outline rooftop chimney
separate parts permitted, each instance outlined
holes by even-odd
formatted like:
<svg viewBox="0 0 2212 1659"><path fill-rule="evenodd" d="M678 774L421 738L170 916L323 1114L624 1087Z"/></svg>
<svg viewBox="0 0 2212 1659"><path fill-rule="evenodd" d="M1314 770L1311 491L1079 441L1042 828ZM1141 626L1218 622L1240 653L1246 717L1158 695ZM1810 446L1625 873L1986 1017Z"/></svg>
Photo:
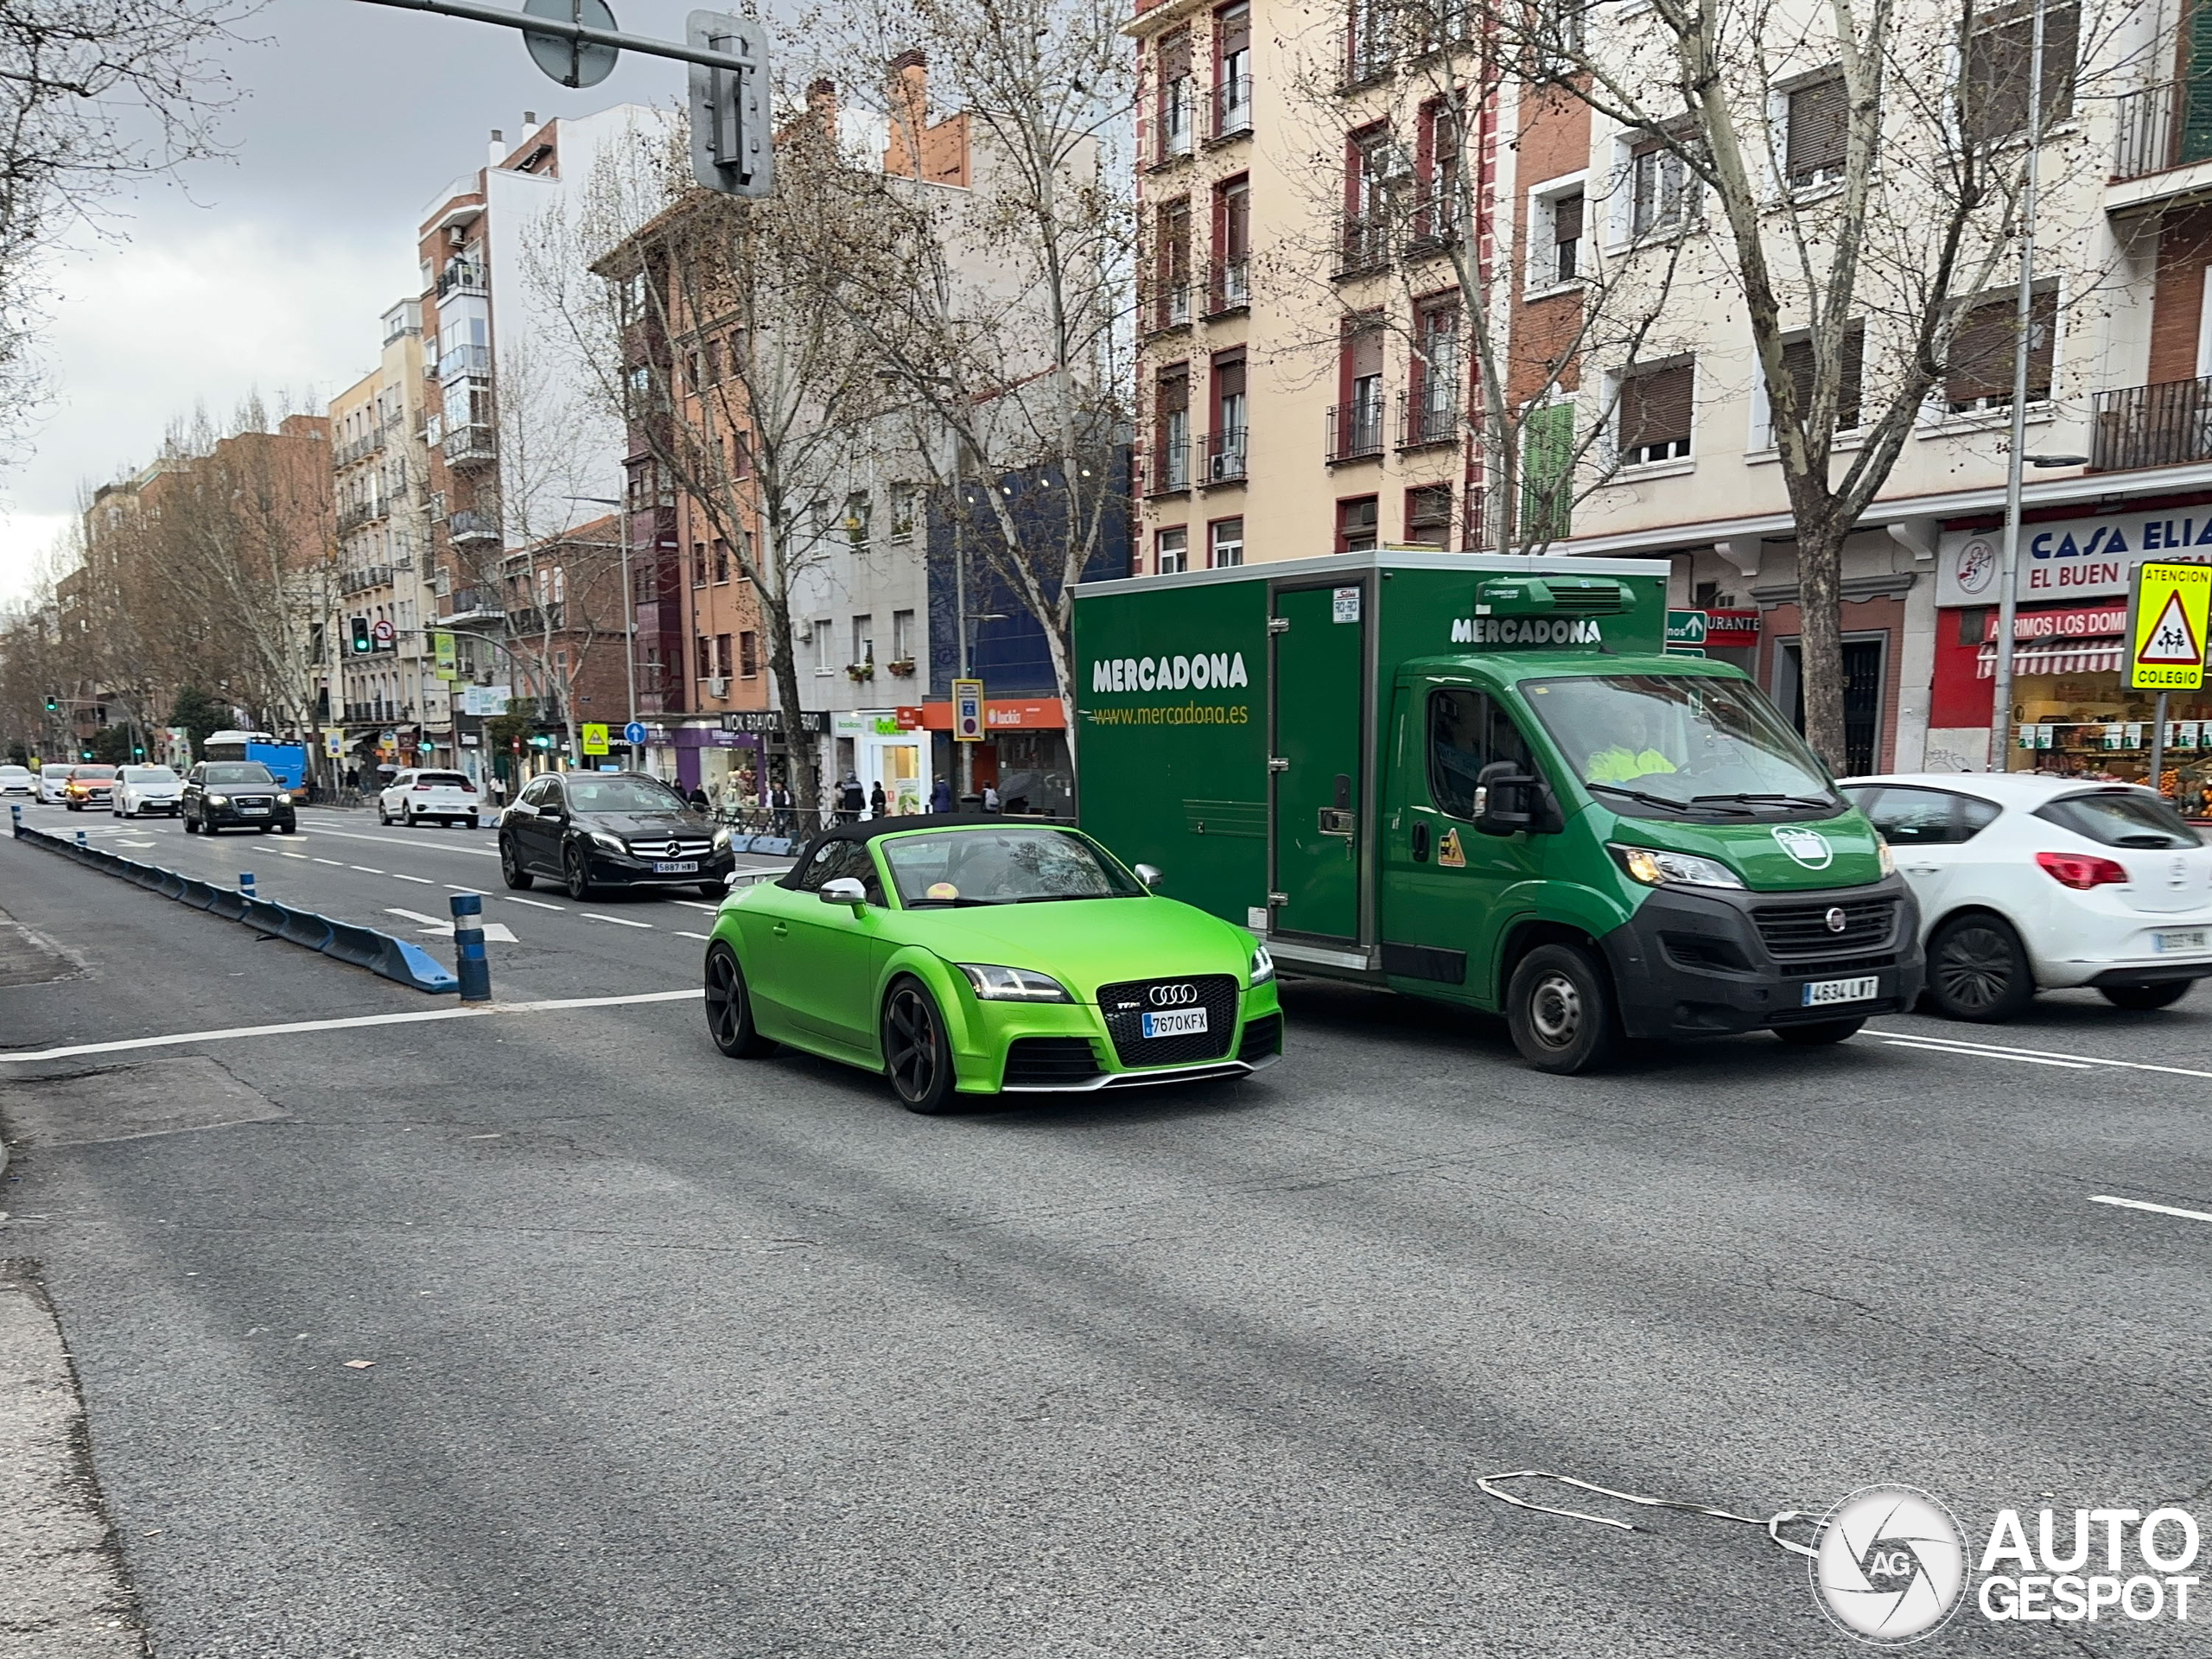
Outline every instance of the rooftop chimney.
<svg viewBox="0 0 2212 1659"><path fill-rule="evenodd" d="M927 60L925 52L912 48L893 58L889 67L893 78L893 92L900 103L897 116L918 132L928 125Z"/></svg>
<svg viewBox="0 0 2212 1659"><path fill-rule="evenodd" d="M505 161L507 153L502 130L495 129L490 130L489 142L489 164L495 168Z"/></svg>

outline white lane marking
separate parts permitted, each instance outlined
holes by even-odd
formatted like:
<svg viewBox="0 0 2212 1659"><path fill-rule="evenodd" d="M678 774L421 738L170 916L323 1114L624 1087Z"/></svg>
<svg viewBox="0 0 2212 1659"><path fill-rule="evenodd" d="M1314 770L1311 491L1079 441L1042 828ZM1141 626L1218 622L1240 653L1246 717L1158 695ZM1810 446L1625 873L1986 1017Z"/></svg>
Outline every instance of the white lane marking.
<svg viewBox="0 0 2212 1659"><path fill-rule="evenodd" d="M582 912L586 918L617 925L638 928L652 929L654 925L636 920L595 912Z"/></svg>
<svg viewBox="0 0 2212 1659"><path fill-rule="evenodd" d="M454 1007L397 1013L186 1033L12 1053L0 1052L0 1064L27 1063L173 1045L507 1014L566 1011L573 1009L699 999L704 994L699 987L688 989L586 998L546 1000L477 1007Z"/></svg>
<svg viewBox="0 0 2212 1659"><path fill-rule="evenodd" d="M391 836L368 835L334 830L318 824L311 826L302 823L300 833L327 836L391 845L427 848L480 856L498 857L496 849L471 846L430 837L405 838Z"/></svg>
<svg viewBox="0 0 2212 1659"><path fill-rule="evenodd" d="M151 840L123 839L118 838L115 844L136 848L150 848L157 843Z"/></svg>
<svg viewBox="0 0 2212 1659"><path fill-rule="evenodd" d="M2211 1223L2212 1213L2108 1195L2090 1195L2088 1202Z"/></svg>
<svg viewBox="0 0 2212 1659"><path fill-rule="evenodd" d="M713 936L702 934L683 930L674 930L677 936L704 942L710 942Z"/></svg>
<svg viewBox="0 0 2212 1659"><path fill-rule="evenodd" d="M491 896L483 890L457 884L444 883L440 884L454 892L477 894L480 896Z"/></svg>
<svg viewBox="0 0 2212 1659"><path fill-rule="evenodd" d="M1961 1057L2001 1060L2079 1070L2094 1069L2088 1063L2054 1057L1955 1046L1938 1041L1885 1038L1887 1046L1904 1047L1920 1052L1942 1052Z"/></svg>
<svg viewBox="0 0 2212 1659"><path fill-rule="evenodd" d="M421 931L450 937L455 931L454 924L448 918L444 919L397 907L386 907L387 913L400 916L422 925ZM517 938L504 923L485 922L482 928L486 940L496 943L518 943Z"/></svg>
<svg viewBox="0 0 2212 1659"><path fill-rule="evenodd" d="M424 885L440 885L429 879L400 873L393 873L393 879Z"/></svg>
<svg viewBox="0 0 2212 1659"><path fill-rule="evenodd" d="M1931 1042L1967 1052L1995 1055L2025 1055L2058 1061L2108 1066L2212 1080L2212 1071L2089 1056L2066 1055L2054 1052L2005 1045L1983 1044L1947 1036L1926 1037L1916 1033L1899 1033L1870 1027L1865 1034L1886 1039L1926 1043Z"/></svg>
<svg viewBox="0 0 2212 1659"><path fill-rule="evenodd" d="M375 874L381 875L387 873L378 868L354 865L346 867L359 872L364 873Z"/></svg>
<svg viewBox="0 0 2212 1659"><path fill-rule="evenodd" d="M281 850L279 855L302 861L308 861L308 855Z"/></svg>
<svg viewBox="0 0 2212 1659"><path fill-rule="evenodd" d="M341 861L332 860L316 857L312 861L336 868L345 868Z"/></svg>
<svg viewBox="0 0 2212 1659"><path fill-rule="evenodd" d="M564 912L566 907L510 893L497 895L511 902L522 904L529 906L557 912Z"/></svg>
<svg viewBox="0 0 2212 1659"><path fill-rule="evenodd" d="M673 899L669 901L688 907L712 913L719 913L721 906L696 900Z"/></svg>

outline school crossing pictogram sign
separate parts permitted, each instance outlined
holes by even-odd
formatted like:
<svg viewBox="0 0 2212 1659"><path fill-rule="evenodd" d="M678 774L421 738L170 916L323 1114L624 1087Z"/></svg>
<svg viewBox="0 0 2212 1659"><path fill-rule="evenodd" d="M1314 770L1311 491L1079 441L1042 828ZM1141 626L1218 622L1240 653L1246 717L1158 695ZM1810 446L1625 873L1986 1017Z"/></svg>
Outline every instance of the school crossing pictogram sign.
<svg viewBox="0 0 2212 1659"><path fill-rule="evenodd" d="M2199 690L2203 685L2208 612L2212 612L2212 567L2195 563L2145 563L2138 568L2131 611L2129 682L2131 688L2162 690Z"/></svg>

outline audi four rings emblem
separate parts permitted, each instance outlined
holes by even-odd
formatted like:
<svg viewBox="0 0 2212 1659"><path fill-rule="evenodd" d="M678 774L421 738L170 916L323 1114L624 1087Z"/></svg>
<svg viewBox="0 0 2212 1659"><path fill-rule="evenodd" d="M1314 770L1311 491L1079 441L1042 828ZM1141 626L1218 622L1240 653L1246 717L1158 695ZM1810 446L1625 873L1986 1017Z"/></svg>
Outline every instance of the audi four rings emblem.
<svg viewBox="0 0 2212 1659"><path fill-rule="evenodd" d="M1154 985L1148 989L1149 999L1156 1007L1196 1003L1198 1000L1198 994L1194 984L1186 983Z"/></svg>
<svg viewBox="0 0 2212 1659"><path fill-rule="evenodd" d="M1840 906L1831 906L1825 913L1825 924L1828 931L1834 934L1845 931L1847 923L1846 913Z"/></svg>

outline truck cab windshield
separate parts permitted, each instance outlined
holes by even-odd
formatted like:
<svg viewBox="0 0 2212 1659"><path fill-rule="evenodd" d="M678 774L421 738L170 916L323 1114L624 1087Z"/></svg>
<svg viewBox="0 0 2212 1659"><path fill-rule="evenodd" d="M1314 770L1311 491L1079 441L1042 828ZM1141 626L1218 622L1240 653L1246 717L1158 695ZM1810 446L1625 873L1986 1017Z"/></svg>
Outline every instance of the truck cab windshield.
<svg viewBox="0 0 2212 1659"><path fill-rule="evenodd" d="M1520 688L1570 767L1608 808L1627 817L1764 819L1831 816L1844 808L1825 770L1775 708L1753 685L1703 676L1640 674L1550 679L1525 683Z"/></svg>

